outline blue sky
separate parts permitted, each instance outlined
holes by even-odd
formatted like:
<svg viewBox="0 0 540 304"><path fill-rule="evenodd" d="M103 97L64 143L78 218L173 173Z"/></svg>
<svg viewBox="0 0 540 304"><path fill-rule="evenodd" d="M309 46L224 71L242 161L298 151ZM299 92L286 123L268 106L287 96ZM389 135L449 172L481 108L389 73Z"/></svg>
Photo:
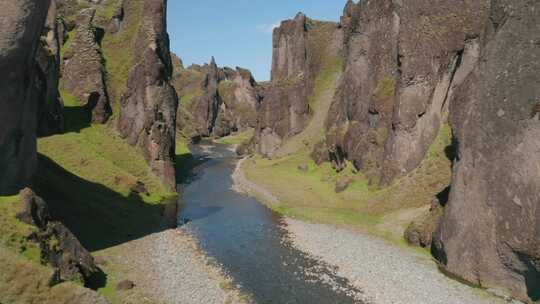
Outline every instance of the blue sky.
<svg viewBox="0 0 540 304"><path fill-rule="evenodd" d="M218 65L234 67L238 66L250 69L258 81L268 80L270 76L272 49L272 27L278 24L281 20L293 18L297 12L302 11L310 18L322 20L338 21L347 0L194 0L168 0L168 30L170 35L172 51L179 55L187 66L193 63L201 64L209 61L211 56L215 56Z"/></svg>

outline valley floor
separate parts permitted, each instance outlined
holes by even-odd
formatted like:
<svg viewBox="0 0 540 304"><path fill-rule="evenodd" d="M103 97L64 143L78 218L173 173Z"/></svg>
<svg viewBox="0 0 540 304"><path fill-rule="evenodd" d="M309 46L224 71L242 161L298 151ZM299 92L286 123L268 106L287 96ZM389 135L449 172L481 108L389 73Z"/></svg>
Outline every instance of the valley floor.
<svg viewBox="0 0 540 304"><path fill-rule="evenodd" d="M295 245L301 250L329 264L337 267L337 274L348 279L365 293L365 298L368 303L381 304L392 303L461 304L504 303L504 300L496 298L481 289L470 287L448 278L438 270L436 263L427 255L417 250L407 248L400 243L392 242L395 238L381 239L379 233L374 233L377 237L369 230L359 229L336 228L336 226L310 222L314 218L306 218L299 220L286 217L287 228ZM279 210L279 193L268 192L266 185L260 182L256 183L249 179L244 172L243 161L240 161L234 173L235 189L249 194L270 205L271 208L286 215L291 215Z"/></svg>

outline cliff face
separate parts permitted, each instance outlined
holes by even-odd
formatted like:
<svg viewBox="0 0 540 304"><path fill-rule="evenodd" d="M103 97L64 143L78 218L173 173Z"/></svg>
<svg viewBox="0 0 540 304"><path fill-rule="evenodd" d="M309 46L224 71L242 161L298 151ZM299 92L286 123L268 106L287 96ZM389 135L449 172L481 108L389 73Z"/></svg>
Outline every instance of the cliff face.
<svg viewBox="0 0 540 304"><path fill-rule="evenodd" d="M260 98L257 90L258 86L249 70L239 68L235 70L228 68L219 68L212 57L211 63L203 66L195 65L185 69L179 63L175 69L173 80L173 84L180 98L180 102L177 113L178 117L177 123L179 131L185 136L192 138L212 136L217 137L222 137L238 131L243 131L256 126L257 110Z"/></svg>
<svg viewBox="0 0 540 304"><path fill-rule="evenodd" d="M2 29L0 33L0 69L4 71L0 85L0 120L2 124L0 131L0 195L13 194L24 186L29 184L37 166L36 145L36 131L38 107L40 98L39 70L35 62L36 51L39 46L39 40L48 12L50 1L32 1L18 0L16 1L3 1L0 13L0 25Z"/></svg>
<svg viewBox="0 0 540 304"><path fill-rule="evenodd" d="M169 50L169 39L166 30L166 0L144 0L142 22L137 34L133 60L134 66L130 69L127 85L127 89L121 101L121 106L117 129L122 136L132 145L137 146L142 150L152 169L172 190L176 189L174 166L176 121L177 97L174 89L169 83L172 72L172 65Z"/></svg>
<svg viewBox="0 0 540 304"><path fill-rule="evenodd" d="M540 127L538 123L540 99L540 4L536 1L490 1L489 14L484 17L484 33L472 42L479 56L477 64L471 66L473 70L454 91L454 96L450 103L450 118L458 146L458 155L455 163L450 198L445 210L441 224L435 238L433 250L447 271L486 287L508 290L519 298L536 300L540 299L540 212L539 206L540 174L539 141Z"/></svg>
<svg viewBox="0 0 540 304"><path fill-rule="evenodd" d="M336 65L336 58L340 57L342 35L337 24L329 22L321 22L309 19L303 14L299 13L294 19L282 22L281 26L274 30L273 45L272 81L263 92L264 97L258 115L258 123L254 139L255 149L265 156L274 156L286 140L302 132L309 120L311 111L309 98L314 94L316 78L325 72L329 65Z"/></svg>
<svg viewBox="0 0 540 304"><path fill-rule="evenodd" d="M441 126L445 122L448 109L448 100L453 92L451 88L459 83L470 70L469 62L476 60L474 50L469 45L469 38L477 36L482 26L482 15L487 11L485 1L464 1L457 6L451 1L428 2L424 1L409 1L404 5L398 5L393 1L363 1L359 4L348 3L342 18L345 34L346 66L342 81L328 118L326 139L330 158L336 169L342 170L346 158L376 183L388 184L396 176L406 174L418 166L436 137Z"/></svg>
<svg viewBox="0 0 540 304"><path fill-rule="evenodd" d="M102 34L99 29L94 26L94 19L96 12L96 8L89 8L79 12L75 20L76 24L73 37L63 56L63 87L85 105L88 111L92 113L92 122L99 123L105 123L110 115L111 110L107 88L105 82L105 69L103 65L103 60L99 44Z"/></svg>
<svg viewBox="0 0 540 304"><path fill-rule="evenodd" d="M39 83L41 99L39 103L37 131L38 136L46 136L62 132L64 127L63 103L58 89L60 74L60 66L61 62L60 53L61 46L63 43L63 24L58 18L57 3L53 0L50 5L45 26L42 33L36 57L36 61L39 69Z"/></svg>

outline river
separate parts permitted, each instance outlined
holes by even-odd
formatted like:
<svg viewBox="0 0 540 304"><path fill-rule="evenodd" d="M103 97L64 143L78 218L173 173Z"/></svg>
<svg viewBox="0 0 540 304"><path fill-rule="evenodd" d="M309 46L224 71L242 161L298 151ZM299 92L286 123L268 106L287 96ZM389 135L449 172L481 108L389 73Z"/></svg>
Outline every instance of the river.
<svg viewBox="0 0 540 304"><path fill-rule="evenodd" d="M281 216L264 206L255 199L232 190L232 175L237 160L233 152L226 145L202 144L191 147L195 157L204 158L204 162L193 170L191 179L182 186L184 208L179 215L182 221L188 222L179 229L185 229L197 239L201 248L208 256L213 258L233 280L240 289L248 294L258 303L362 303L353 297L361 292L354 288L347 280L336 275L335 269L311 257L292 246Z"/></svg>

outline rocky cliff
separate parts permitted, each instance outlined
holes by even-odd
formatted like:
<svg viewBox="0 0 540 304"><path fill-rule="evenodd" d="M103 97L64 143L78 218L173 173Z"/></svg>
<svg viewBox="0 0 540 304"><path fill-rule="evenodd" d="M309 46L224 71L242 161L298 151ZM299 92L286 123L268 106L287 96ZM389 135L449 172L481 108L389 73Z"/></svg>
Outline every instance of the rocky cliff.
<svg viewBox="0 0 540 304"><path fill-rule="evenodd" d="M65 47L65 51L62 58L63 62L62 81L63 89L76 97L86 108L91 114L92 122L99 123L105 123L111 114L111 109L108 91L105 81L105 74L106 72L100 44L103 37L103 29L96 27L95 23L96 7L89 7L76 13L74 27L71 31L70 44Z"/></svg>
<svg viewBox="0 0 540 304"><path fill-rule="evenodd" d="M60 133L64 130L64 122L63 103L58 88L59 84L61 59L61 49L64 39L64 26L62 21L58 17L57 1L51 1L44 29L43 29L38 49L36 56L36 60L39 71L40 100L39 102L37 132L38 136L45 136Z"/></svg>
<svg viewBox="0 0 540 304"><path fill-rule="evenodd" d="M30 183L37 166L36 143L36 131L39 102L42 97L40 90L43 88L41 82L43 78L35 61L36 53L40 43L39 39L47 17L50 1L32 1L19 0L15 1L1 1L2 9L0 13L0 23L2 30L0 34L0 67L4 74L0 83L0 120L2 124L0 131L0 195L16 193L23 187Z"/></svg>
<svg viewBox="0 0 540 304"><path fill-rule="evenodd" d="M486 4L481 1L463 1L459 6L450 1L438 1L436 5L423 1L409 1L401 5L389 0L379 1L363 1L357 5L349 0L342 18L345 40L346 63L343 78L327 120L326 144L329 156L337 170L342 170L345 160L350 160L355 167L367 175L374 184L388 184L397 176L404 175L417 167L424 158L446 118L448 110L448 101L453 92L451 88L459 84L470 71L470 63L476 59L474 49L469 40L477 35L482 26L481 16L486 10Z"/></svg>
<svg viewBox="0 0 540 304"><path fill-rule="evenodd" d="M536 1L487 1L488 9L482 19L481 34L468 41L470 48L478 58L475 64L470 64L471 73L454 89L455 93L450 101L450 119L457 144L457 156L455 162L450 197L434 242L433 251L446 271L484 287L505 290L522 299L540 300L540 171L539 136L540 74L540 4Z"/></svg>
<svg viewBox="0 0 540 304"><path fill-rule="evenodd" d="M256 112L259 105L260 97L258 91L258 86L249 70L239 68L235 70L228 68L219 68L213 57L211 62L202 66L194 65L188 68L184 68L178 59L173 78L173 83L180 98L180 102L177 113L178 117L177 123L179 131L185 136L191 138L214 136L221 137L228 135L234 132L240 132L256 126L257 113Z"/></svg>
<svg viewBox="0 0 540 304"><path fill-rule="evenodd" d="M121 106L117 129L120 133L131 144L138 147L142 150L152 169L173 191L176 187L174 167L176 122L177 96L175 90L169 82L172 72L172 65L169 50L169 40L166 28L166 0L145 0L142 9L141 24L137 32L133 60L133 66L130 71L127 82L127 89L121 100Z"/></svg>
<svg viewBox="0 0 540 304"><path fill-rule="evenodd" d="M316 92L316 83L317 77L323 76L336 66L340 69L342 42L342 33L337 24L330 22L322 22L309 19L304 14L300 13L294 19L285 21L273 32L273 55L271 84L267 86L263 92L263 98L258 115L258 123L253 143L257 151L266 156L273 156L287 140L303 131L309 121L312 112L310 103L310 99Z"/></svg>
<svg viewBox="0 0 540 304"><path fill-rule="evenodd" d="M312 157L316 163L330 162L335 170L340 171L351 165L374 185L392 190L419 174L429 175L430 183L425 186L436 195L444 184L451 186L438 194L429 211L406 232L410 241L425 246L432 244L434 253L447 272L484 287L501 289L527 301L540 299L538 184L538 150L536 122L540 116L538 90L539 25L538 5L535 1L490 0L437 1L411 0L406 1L367 0L357 3L348 0L339 26L316 22L299 13L293 20L284 21L274 32L272 81L263 91L256 132L252 143L261 154L271 157L283 156L295 138L302 138L304 145L312 149ZM331 46L344 61L342 72L325 118L324 137L315 145L312 141L316 136L304 136L316 118L312 95L318 91L316 78L324 72L312 60L314 51L325 47L313 48L312 37L323 25L327 27L324 43L318 46ZM452 179L421 165L431 158L435 148L454 162ZM443 148L438 141L450 129L454 138Z"/></svg>

